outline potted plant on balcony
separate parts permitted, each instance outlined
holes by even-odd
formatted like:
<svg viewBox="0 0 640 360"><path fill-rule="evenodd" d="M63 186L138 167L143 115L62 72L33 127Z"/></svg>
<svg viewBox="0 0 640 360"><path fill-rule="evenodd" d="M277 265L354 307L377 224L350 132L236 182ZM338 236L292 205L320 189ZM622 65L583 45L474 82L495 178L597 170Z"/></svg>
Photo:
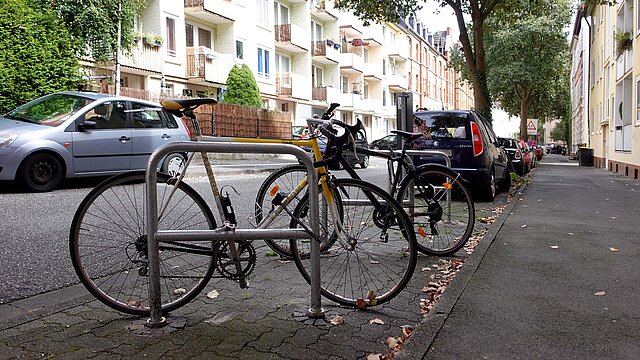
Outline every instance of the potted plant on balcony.
<svg viewBox="0 0 640 360"><path fill-rule="evenodd" d="M327 46L333 46L334 44L333 40L330 39L326 39L326 42Z"/></svg>
<svg viewBox="0 0 640 360"><path fill-rule="evenodd" d="M616 33L616 56L619 57L626 51L631 50L632 46L632 41L630 32L626 31L618 30Z"/></svg>
<svg viewBox="0 0 640 360"><path fill-rule="evenodd" d="M155 47L158 47L162 45L163 41L163 40L162 36L156 34L150 33L145 33L143 37L143 42L147 45Z"/></svg>

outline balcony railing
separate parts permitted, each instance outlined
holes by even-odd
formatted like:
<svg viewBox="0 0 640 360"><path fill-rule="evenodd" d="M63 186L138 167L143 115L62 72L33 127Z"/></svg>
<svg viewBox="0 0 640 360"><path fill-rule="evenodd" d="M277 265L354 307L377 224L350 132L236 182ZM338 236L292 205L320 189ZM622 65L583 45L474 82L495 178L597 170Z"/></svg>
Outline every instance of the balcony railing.
<svg viewBox="0 0 640 360"><path fill-rule="evenodd" d="M235 63L233 60L231 55L217 53L205 47L187 47L187 53L186 76L189 77L201 78L209 82L226 83L229 72Z"/></svg>
<svg viewBox="0 0 640 360"><path fill-rule="evenodd" d="M288 96L288 97L292 96L292 78L290 73L276 73L275 84L276 82L276 94L279 96Z"/></svg>
<svg viewBox="0 0 640 360"><path fill-rule="evenodd" d="M283 24L279 25L274 25L275 39L275 41L284 42L290 42L291 40L291 24Z"/></svg>
<svg viewBox="0 0 640 360"><path fill-rule="evenodd" d="M162 57L160 54L161 47L147 46L140 41L134 45L130 53L123 53L120 58L121 65L142 70L158 73L162 73Z"/></svg>
<svg viewBox="0 0 640 360"><path fill-rule="evenodd" d="M286 24L274 25L274 32L276 44L277 46L282 47L291 52L307 52L309 48L309 42L310 40L309 33L294 24Z"/></svg>
<svg viewBox="0 0 640 360"><path fill-rule="evenodd" d="M320 87L313 87L312 92L312 98L313 100L326 101L327 99L327 87L323 86L318 86Z"/></svg>

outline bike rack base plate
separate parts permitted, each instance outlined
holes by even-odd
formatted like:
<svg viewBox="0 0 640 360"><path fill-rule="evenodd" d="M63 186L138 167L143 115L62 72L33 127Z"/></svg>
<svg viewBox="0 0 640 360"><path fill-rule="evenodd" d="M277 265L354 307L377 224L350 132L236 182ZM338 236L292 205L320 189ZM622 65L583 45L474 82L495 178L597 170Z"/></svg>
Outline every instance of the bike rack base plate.
<svg viewBox="0 0 640 360"><path fill-rule="evenodd" d="M166 316L165 324L159 327L153 327L148 325L148 319L139 319L134 321L126 327L135 335L150 337L163 335L171 333L179 329L185 328L187 324L187 318L180 316Z"/></svg>
<svg viewBox="0 0 640 360"><path fill-rule="evenodd" d="M334 310L323 311L324 316L319 318L313 318L308 316L308 311L309 310L305 309L293 311L292 315L295 321L301 322L306 325L319 326L317 327L326 326L332 326L331 320L332 322L339 314Z"/></svg>

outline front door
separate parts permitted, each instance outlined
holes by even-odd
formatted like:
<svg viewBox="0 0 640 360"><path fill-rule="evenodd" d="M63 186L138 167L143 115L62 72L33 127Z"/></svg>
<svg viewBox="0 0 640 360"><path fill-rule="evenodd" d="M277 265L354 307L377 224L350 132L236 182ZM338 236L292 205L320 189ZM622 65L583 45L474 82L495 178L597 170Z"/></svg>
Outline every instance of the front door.
<svg viewBox="0 0 640 360"><path fill-rule="evenodd" d="M114 171L126 171L130 169L131 145L131 129L127 128L125 119L126 101L110 101L99 104L79 118L76 125L86 120L94 121L96 125L95 129L80 131L76 129L73 133L72 151L73 155L73 167L75 173L88 173Z"/></svg>

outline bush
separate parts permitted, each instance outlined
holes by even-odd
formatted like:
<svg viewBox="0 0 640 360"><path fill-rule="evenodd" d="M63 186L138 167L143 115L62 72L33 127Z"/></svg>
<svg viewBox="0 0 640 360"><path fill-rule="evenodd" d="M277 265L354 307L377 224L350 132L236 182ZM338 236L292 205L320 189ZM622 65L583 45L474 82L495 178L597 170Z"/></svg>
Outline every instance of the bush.
<svg viewBox="0 0 640 360"><path fill-rule="evenodd" d="M242 64L242 66L235 65L230 71L227 81L227 90L224 94L224 103L241 105L255 107L262 107L262 101L257 83L250 68L246 64Z"/></svg>
<svg viewBox="0 0 640 360"><path fill-rule="evenodd" d="M0 113L3 113L38 97L56 91L74 89L77 85L79 74L79 65L73 49L71 36L52 11L42 8L37 8L33 3L26 0L5 0L0 3Z"/></svg>

